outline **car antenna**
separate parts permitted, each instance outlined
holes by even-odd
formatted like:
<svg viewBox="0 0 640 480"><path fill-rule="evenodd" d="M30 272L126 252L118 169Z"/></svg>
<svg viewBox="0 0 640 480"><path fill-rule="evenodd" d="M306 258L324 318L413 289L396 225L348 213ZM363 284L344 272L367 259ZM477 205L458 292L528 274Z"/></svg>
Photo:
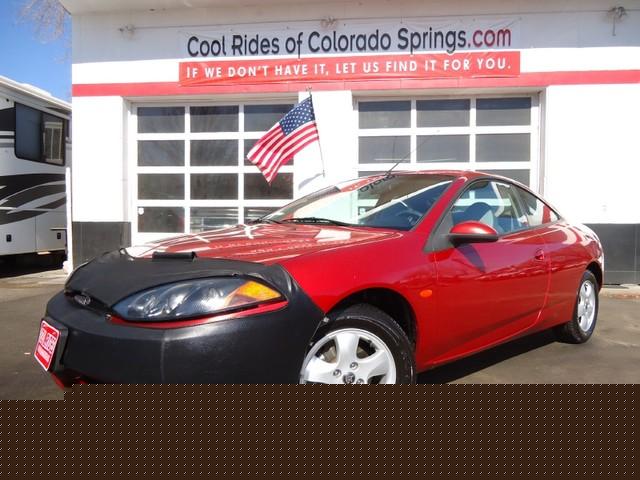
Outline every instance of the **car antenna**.
<svg viewBox="0 0 640 480"><path fill-rule="evenodd" d="M394 170L398 167L398 165L408 158L424 144L428 138L428 137L424 136L426 137L417 145L415 149L412 150L406 155L397 162L385 173L385 177L389 177Z"/></svg>

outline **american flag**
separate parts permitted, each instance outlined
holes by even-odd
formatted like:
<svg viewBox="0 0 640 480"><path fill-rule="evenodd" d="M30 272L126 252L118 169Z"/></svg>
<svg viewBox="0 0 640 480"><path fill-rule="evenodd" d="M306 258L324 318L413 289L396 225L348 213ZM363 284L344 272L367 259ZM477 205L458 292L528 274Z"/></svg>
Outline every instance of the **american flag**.
<svg viewBox="0 0 640 480"><path fill-rule="evenodd" d="M254 146L247 155L247 158L261 170L268 183L272 182L281 167L288 162L299 152L312 143L319 140L312 100L310 96L297 105L290 111L263 136Z"/></svg>

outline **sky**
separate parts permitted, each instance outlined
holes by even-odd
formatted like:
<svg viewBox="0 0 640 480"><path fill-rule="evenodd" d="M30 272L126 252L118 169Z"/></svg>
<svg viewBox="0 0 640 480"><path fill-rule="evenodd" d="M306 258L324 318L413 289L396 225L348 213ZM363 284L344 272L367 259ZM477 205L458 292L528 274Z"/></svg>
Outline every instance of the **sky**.
<svg viewBox="0 0 640 480"><path fill-rule="evenodd" d="M45 42L39 39L32 24L19 19L20 8L25 0L0 0L0 75L4 76L16 81L33 85L49 92L54 96L67 101L71 100L71 50L69 38L62 38L52 42Z"/></svg>

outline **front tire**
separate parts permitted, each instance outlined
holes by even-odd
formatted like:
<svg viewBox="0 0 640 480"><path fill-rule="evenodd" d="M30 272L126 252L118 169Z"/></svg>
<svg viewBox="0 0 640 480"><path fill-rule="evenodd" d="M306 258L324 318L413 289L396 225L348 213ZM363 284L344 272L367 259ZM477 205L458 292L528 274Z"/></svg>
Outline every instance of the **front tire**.
<svg viewBox="0 0 640 480"><path fill-rule="evenodd" d="M406 334L394 320L384 312L368 304L359 304L350 307L334 315L334 319L319 329L307 352L300 374L300 383L351 384L406 384L415 383L416 378L413 348Z"/></svg>
<svg viewBox="0 0 640 480"><path fill-rule="evenodd" d="M555 327L554 331L558 339L566 343L581 344L587 342L592 336L596 326L599 307L599 285L597 279L591 271L586 271L583 275L577 295L574 313L572 320L564 324Z"/></svg>

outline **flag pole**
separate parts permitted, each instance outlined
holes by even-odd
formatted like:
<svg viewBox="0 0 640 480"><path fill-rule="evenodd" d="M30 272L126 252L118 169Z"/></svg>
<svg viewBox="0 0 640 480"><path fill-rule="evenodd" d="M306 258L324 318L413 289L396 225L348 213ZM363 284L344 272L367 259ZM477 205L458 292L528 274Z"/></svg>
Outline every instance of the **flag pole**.
<svg viewBox="0 0 640 480"><path fill-rule="evenodd" d="M318 134L318 145L320 153L322 168L322 174L324 179L326 180L326 171L323 153L320 136ZM314 109L314 117L315 115L315 105L313 105L312 87L308 86L307 88L307 92L308 94ZM316 118L316 129L318 128L317 117Z"/></svg>

